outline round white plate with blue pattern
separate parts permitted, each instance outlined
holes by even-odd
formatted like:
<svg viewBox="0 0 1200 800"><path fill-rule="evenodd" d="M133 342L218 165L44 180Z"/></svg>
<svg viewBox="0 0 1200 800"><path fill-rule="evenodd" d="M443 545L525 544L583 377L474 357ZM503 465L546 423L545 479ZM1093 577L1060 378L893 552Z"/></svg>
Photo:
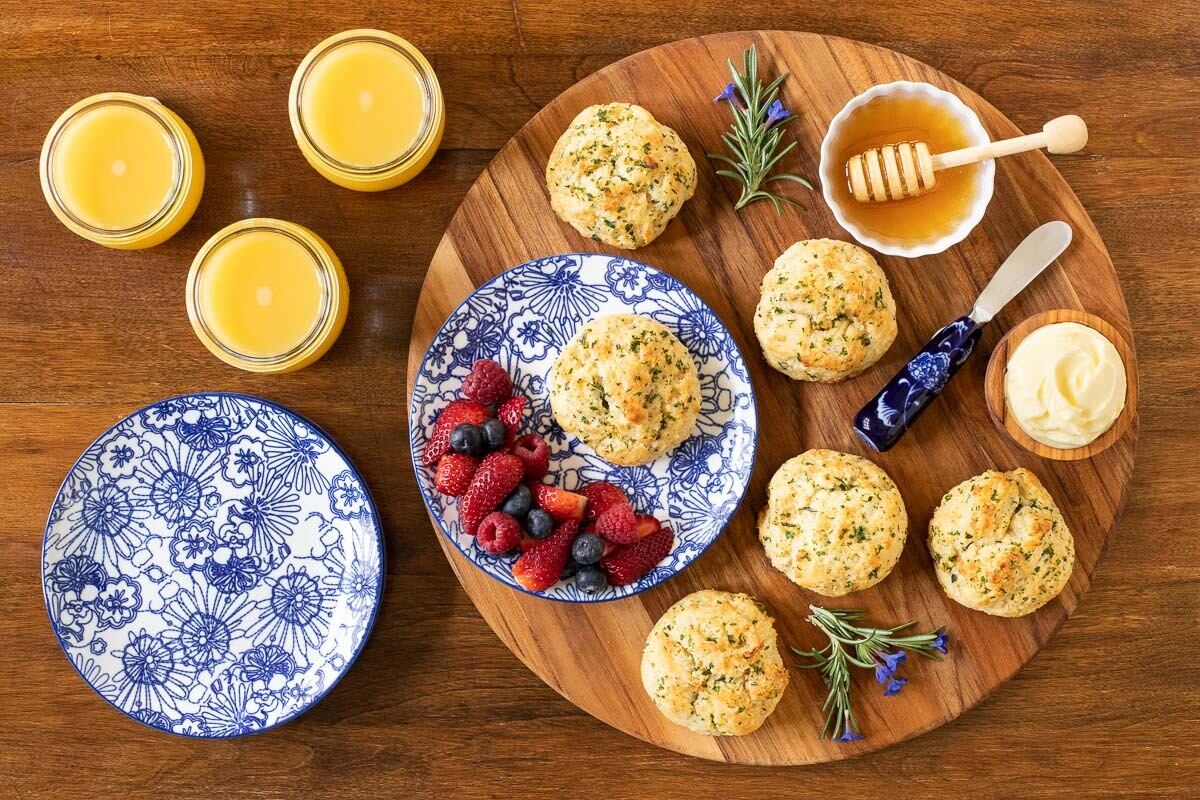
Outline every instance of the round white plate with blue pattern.
<svg viewBox="0 0 1200 800"><path fill-rule="evenodd" d="M461 395L461 385L476 358L493 358L512 374L517 392L529 400L526 431L543 435L552 450L548 481L568 490L602 479L623 487L637 511L654 515L674 528L675 549L647 575L631 585L609 588L591 597L577 590L572 581L561 581L535 596L570 602L600 602L632 596L664 581L683 570L717 539L739 506L750 479L757 445L757 415L753 388L739 348L713 310L685 285L659 269L628 259L597 254L563 254L515 266L480 286L451 314L432 341L416 377L409 410L410 444L418 482L429 511L439 528L471 562L498 581L525 592L510 574L515 557L495 556L479 548L459 524L456 500L439 495L433 483L433 471L420 464L426 439L440 410ZM618 467L604 461L578 439L563 432L552 416L546 382L560 350L583 324L599 315L633 313L652 317L667 326L689 350L698 368L702 393L700 415L695 433L675 450L644 467Z"/></svg>
<svg viewBox="0 0 1200 800"><path fill-rule="evenodd" d="M381 598L384 554L377 512L364 482L336 444L311 422L275 404L245 395L208 393L169 398L129 415L98 438L81 456L64 481L51 509L43 545L43 588L52 626L66 655L90 686L117 709L150 727L192 738L222 738L258 733L297 717L327 694L352 664L369 634Z"/></svg>

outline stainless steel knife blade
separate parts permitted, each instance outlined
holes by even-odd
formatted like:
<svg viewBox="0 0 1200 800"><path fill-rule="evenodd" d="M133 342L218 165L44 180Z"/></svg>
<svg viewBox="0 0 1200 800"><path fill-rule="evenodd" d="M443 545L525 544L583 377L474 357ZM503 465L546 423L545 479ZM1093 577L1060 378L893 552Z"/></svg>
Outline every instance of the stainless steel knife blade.
<svg viewBox="0 0 1200 800"><path fill-rule="evenodd" d="M978 298L970 314L971 318L981 325L987 323L1010 301L1025 288L1068 247L1072 239L1072 228L1064 221L1053 221L1042 225L1029 234L1012 252L997 270Z"/></svg>

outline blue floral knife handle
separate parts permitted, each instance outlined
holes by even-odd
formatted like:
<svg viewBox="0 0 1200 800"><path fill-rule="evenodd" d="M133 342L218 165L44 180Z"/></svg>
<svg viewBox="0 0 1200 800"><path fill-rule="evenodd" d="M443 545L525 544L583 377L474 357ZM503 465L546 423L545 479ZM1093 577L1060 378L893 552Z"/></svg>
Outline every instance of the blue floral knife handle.
<svg viewBox="0 0 1200 800"><path fill-rule="evenodd" d="M881 452L890 449L924 410L937 396L970 355L982 334L982 326L969 316L963 316L939 330L916 356L907 363L855 417L854 428L861 438L874 449Z"/></svg>
<svg viewBox="0 0 1200 800"><path fill-rule="evenodd" d="M970 314L956 320L937 332L925 346L855 417L854 429L868 445L880 452L890 449L937 395L970 355L981 337L982 327L1062 253L1072 240L1072 230L1066 222L1054 221L1039 226L1020 243L997 270L978 298Z"/></svg>

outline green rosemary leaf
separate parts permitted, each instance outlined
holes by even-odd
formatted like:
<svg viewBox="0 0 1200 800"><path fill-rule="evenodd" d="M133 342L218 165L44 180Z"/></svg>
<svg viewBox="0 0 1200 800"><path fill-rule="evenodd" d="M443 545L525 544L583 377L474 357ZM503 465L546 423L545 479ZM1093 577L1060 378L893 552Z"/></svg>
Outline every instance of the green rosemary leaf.
<svg viewBox="0 0 1200 800"><path fill-rule="evenodd" d="M803 209L802 204L762 188L772 180L785 180L798 183L812 190L812 184L803 178L786 173L771 175L772 171L782 158L797 146L795 141L781 149L783 125L792 115L779 100L782 84L788 76L786 72L776 77L765 86L759 81L757 48L753 45L743 52L743 65L740 72L731 59L727 60L732 82L718 98L729 103L732 119L730 130L722 135L722 140L731 155L708 153L708 157L731 165L735 170L717 170L716 174L736 180L741 184L740 196L735 205L736 210L759 200L770 201L779 215L785 203Z"/></svg>

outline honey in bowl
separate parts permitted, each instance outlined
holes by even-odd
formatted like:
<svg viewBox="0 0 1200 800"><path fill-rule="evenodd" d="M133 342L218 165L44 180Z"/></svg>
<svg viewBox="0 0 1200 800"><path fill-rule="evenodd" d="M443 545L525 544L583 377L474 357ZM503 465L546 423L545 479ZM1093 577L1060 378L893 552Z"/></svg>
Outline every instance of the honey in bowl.
<svg viewBox="0 0 1200 800"><path fill-rule="evenodd" d="M931 241L951 233L970 211L977 188L980 163L939 171L936 185L932 190L919 196L878 203L863 203L855 200L844 179L831 187L835 198L848 220L873 237L888 244L909 245ZM952 110L930 98L917 95L883 95L854 110L843 124L833 145L834 163L841 164L869 149L907 141L925 141L933 153L959 149L976 143Z"/></svg>

